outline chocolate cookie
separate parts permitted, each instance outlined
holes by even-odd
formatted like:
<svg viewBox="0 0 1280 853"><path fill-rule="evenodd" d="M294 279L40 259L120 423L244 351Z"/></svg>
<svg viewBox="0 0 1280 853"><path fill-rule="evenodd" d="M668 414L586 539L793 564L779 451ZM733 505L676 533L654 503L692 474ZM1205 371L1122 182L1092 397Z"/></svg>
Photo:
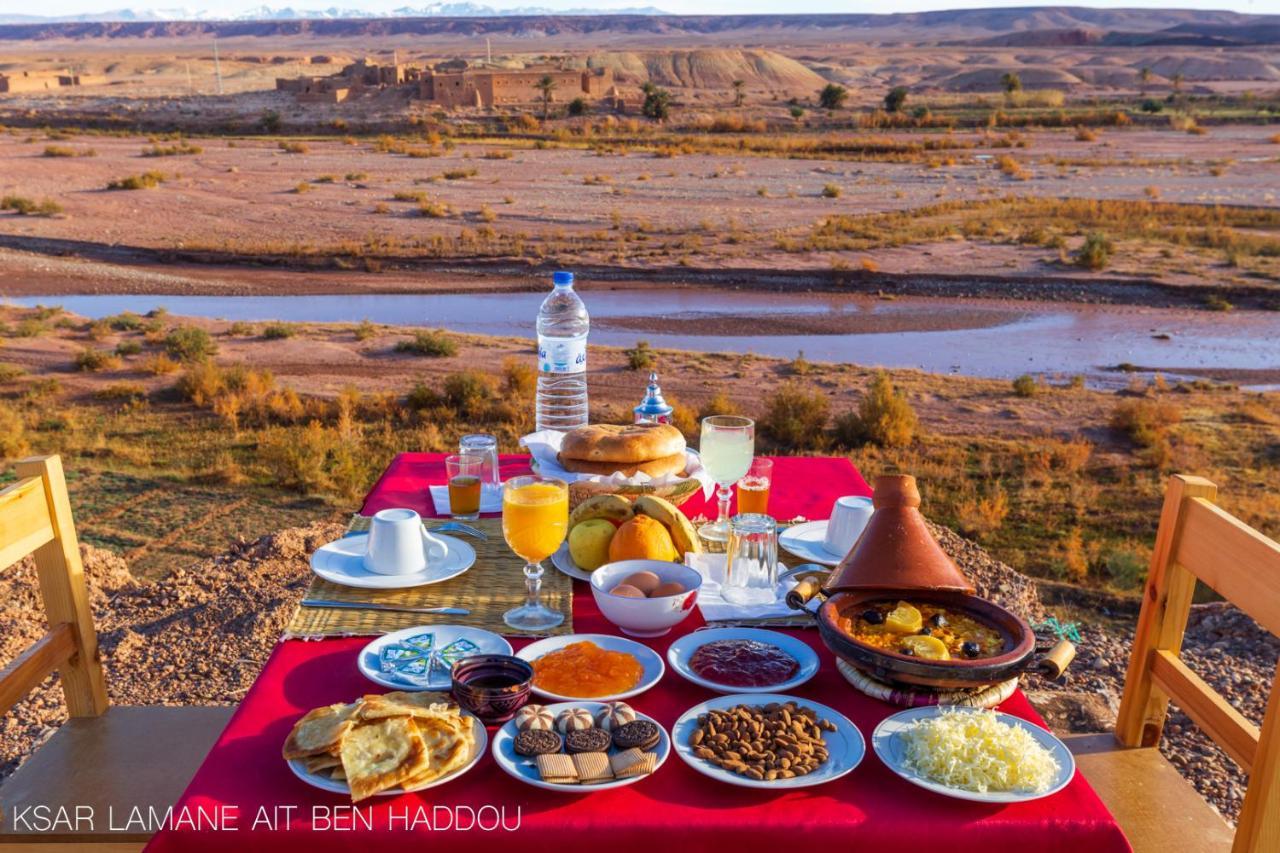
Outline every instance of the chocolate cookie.
<svg viewBox="0 0 1280 853"><path fill-rule="evenodd" d="M640 719L625 724L613 730L612 739L615 746L622 750L637 748L641 750L648 750L659 742L659 729L656 724L648 720Z"/></svg>
<svg viewBox="0 0 1280 853"><path fill-rule="evenodd" d="M579 753L604 752L608 750L611 740L609 733L599 728L592 728L568 732L565 738L567 752L572 754Z"/></svg>
<svg viewBox="0 0 1280 853"><path fill-rule="evenodd" d="M514 739L513 746L515 752L520 755L527 756L534 756L559 752L561 748L561 736L555 732L543 729L532 729L518 733Z"/></svg>

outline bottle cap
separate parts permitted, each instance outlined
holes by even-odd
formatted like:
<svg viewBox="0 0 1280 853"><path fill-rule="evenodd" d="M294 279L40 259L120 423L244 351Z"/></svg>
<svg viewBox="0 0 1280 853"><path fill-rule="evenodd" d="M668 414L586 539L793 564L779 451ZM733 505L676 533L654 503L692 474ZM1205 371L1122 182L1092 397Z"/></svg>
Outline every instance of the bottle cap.
<svg viewBox="0 0 1280 853"><path fill-rule="evenodd" d="M634 408L634 421L638 423L645 422L670 423L673 411L673 407L666 403L659 385L657 373L651 371L645 397L640 404Z"/></svg>
<svg viewBox="0 0 1280 853"><path fill-rule="evenodd" d="M553 284L558 287L563 286L572 286L574 282L574 273L567 271L555 271L553 274Z"/></svg>

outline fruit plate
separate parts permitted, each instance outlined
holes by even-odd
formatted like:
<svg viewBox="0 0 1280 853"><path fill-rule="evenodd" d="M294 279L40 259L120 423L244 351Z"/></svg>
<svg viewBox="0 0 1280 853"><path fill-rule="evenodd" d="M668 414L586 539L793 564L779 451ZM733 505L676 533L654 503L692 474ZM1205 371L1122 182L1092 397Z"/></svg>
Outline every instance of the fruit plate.
<svg viewBox="0 0 1280 853"><path fill-rule="evenodd" d="M577 566L573 559L566 541L551 557L552 564L562 573L572 578L590 583L591 574Z"/></svg>
<svg viewBox="0 0 1280 853"><path fill-rule="evenodd" d="M468 626L440 624L411 627L384 635L372 641L362 649L357 658L358 669L365 677L378 684L394 689L415 691L420 690L450 691L452 660L461 656L457 650L464 644L466 655L498 654L511 655L512 647L508 641L493 632ZM388 669L384 667L382 649L395 648L404 650L397 661L387 660ZM425 635L432 635L428 646L406 641Z"/></svg>
<svg viewBox="0 0 1280 853"><path fill-rule="evenodd" d="M732 785L769 790L784 790L816 786L842 777L853 771L865 757L866 747L862 734L848 718L828 706L790 695L753 693L721 696L692 707L677 720L672 730L673 747L682 760L699 773ZM828 760L812 773L788 779L755 780L720 767L694 754L690 739L698 724L697 718L710 710L724 710L739 705L758 706L774 703L792 702L815 711L819 717L835 724L835 731L823 732L823 738L828 750Z"/></svg>
<svg viewBox="0 0 1280 853"><path fill-rule="evenodd" d="M665 672L665 666L660 656L645 644L619 636L598 634L572 634L574 635L552 637L537 641L519 650L517 656L531 663L542 656L578 642L591 642L603 649L631 654L638 659L643 669L640 682L630 690L605 696L578 697L555 694L539 688L535 683L532 687L533 692L542 697L559 702L580 702L584 701L603 702L620 700L640 694L657 684Z"/></svg>
<svg viewBox="0 0 1280 853"><path fill-rule="evenodd" d="M463 765L448 773L420 785L413 786L407 789L398 786L379 792L373 796L392 796L404 793L424 790L444 784L466 773L478 762L488 747L488 735L484 724L470 712L463 710L462 714L471 721L474 740L472 751L468 759ZM345 780L336 780L319 773L308 772L301 760L291 760L286 762L293 773L302 781L319 789L335 793L350 795L350 788Z"/></svg>
<svg viewBox="0 0 1280 853"><path fill-rule="evenodd" d="M675 640L668 649L667 659L672 669L688 680L700 686L722 693L769 693L794 689L811 679L818 671L820 659L812 647L803 640L775 631L756 628L739 628L727 627L694 631ZM708 643L727 640L751 640L777 647L797 661L800 666L795 675L783 682L759 687L722 684L699 676L690 666L692 655L702 646Z"/></svg>
<svg viewBox="0 0 1280 853"><path fill-rule="evenodd" d="M609 782L590 784L571 784L547 782L540 778L534 759L516 754L514 750L514 741L517 734L516 722L512 719L494 733L491 750L495 761L502 770L526 784L549 790L577 793L587 793L630 785L649 777L653 773ZM651 717L636 711L636 720L648 720L657 726L660 740L652 750L656 757L654 772L661 767L670 754L672 743L667 731ZM543 706L553 715L570 708L584 708L594 715L605 706L603 702L589 701L574 701Z"/></svg>
<svg viewBox="0 0 1280 853"><path fill-rule="evenodd" d="M893 772L905 780L920 787L948 797L989 804L1005 804L1030 801L1047 797L1063 789L1074 778L1075 762L1070 750L1052 733L1022 718L992 710L999 721L1022 729L1030 734L1039 744L1050 752L1058 765L1058 772L1048 789L1043 792L992 791L980 792L946 786L917 772L908 765L905 755L906 747L903 734L914 722L937 716L945 711L956 711L970 713L989 713L983 709L954 706L939 706L935 705L907 709L887 717L877 726L872 735L872 746L877 756Z"/></svg>

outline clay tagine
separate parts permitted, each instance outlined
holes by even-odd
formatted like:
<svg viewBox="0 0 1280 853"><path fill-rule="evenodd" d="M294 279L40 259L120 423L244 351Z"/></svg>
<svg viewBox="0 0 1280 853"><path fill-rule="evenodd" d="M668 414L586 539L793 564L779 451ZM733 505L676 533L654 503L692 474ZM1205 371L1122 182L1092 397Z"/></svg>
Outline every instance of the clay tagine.
<svg viewBox="0 0 1280 853"><path fill-rule="evenodd" d="M921 498L914 476L886 475L875 478L873 501L874 512L854 547L839 564L827 584L828 593L861 590L905 590L909 589L952 590L973 594L974 587L933 537L919 509Z"/></svg>

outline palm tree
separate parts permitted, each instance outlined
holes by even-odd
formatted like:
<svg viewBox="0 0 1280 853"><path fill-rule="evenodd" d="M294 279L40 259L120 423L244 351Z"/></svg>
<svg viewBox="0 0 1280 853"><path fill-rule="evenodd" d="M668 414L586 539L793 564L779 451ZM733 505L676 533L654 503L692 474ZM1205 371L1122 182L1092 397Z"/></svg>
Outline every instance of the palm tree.
<svg viewBox="0 0 1280 853"><path fill-rule="evenodd" d="M552 98L552 93L557 87L556 81L549 75L545 75L537 82L536 87L541 94L542 110L542 119L545 123L549 114L549 108Z"/></svg>
<svg viewBox="0 0 1280 853"><path fill-rule="evenodd" d="M745 85L745 80L733 80L732 85L734 92L734 107L741 107L745 99L745 93L744 89Z"/></svg>

